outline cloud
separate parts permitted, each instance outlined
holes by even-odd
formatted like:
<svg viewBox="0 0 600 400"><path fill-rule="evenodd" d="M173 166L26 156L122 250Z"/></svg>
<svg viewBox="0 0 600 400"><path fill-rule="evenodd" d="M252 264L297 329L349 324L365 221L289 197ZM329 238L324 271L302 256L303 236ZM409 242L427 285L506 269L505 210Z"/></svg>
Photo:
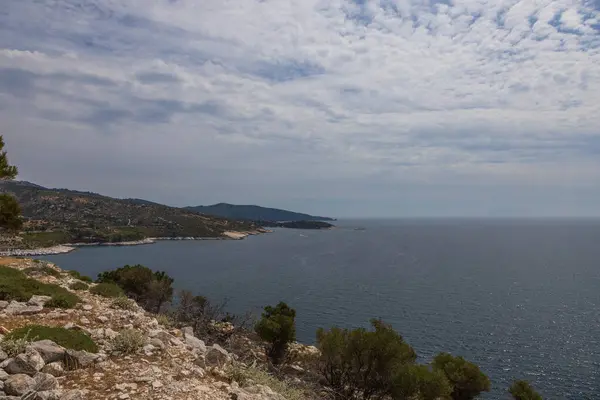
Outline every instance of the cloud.
<svg viewBox="0 0 600 400"><path fill-rule="evenodd" d="M368 201L345 202L348 215L365 213L364 207L376 207L381 213L398 214L388 198L400 196L386 187L410 187L424 196L438 186L467 195L490 185L505 187L504 197L526 185L542 185L555 192L592 185L600 196L598 149L600 132L600 5L594 1L562 0L468 0L454 1L404 0L202 0L88 0L41 1L7 0L0 18L0 115L6 140L27 178L58 186L85 183L87 189L185 204L203 203L207 192L216 200L258 202L279 206L296 205L309 191L323 194L310 202L316 211L337 212L329 198L358 197L357 192L369 191ZM139 191L130 194L112 179L99 174L94 163L65 171L58 158L40 168L38 151L62 152L65 147L85 155L84 160L103 159L91 138L121 151L110 161L122 166L124 186ZM155 180L132 172L128 182L128 159L150 169L159 154L166 169L181 178L181 183L169 182L168 188L157 188ZM50 132L56 137L44 149L27 142ZM539 208L561 214L574 212L564 202ZM430 207L424 214L445 214L443 201L428 200ZM488 210L517 209L489 203ZM75 176L84 172L95 177L93 182ZM70 144L84 133L88 143Z"/></svg>

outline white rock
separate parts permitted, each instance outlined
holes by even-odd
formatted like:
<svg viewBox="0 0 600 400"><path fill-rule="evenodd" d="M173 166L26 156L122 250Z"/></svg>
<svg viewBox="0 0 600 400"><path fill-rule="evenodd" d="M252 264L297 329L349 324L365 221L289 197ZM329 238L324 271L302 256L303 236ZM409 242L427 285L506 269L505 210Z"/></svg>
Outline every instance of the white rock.
<svg viewBox="0 0 600 400"><path fill-rule="evenodd" d="M31 343L30 346L39 353L43 360L46 364L62 360L65 354L65 349L57 344L50 340L42 340Z"/></svg>
<svg viewBox="0 0 600 400"><path fill-rule="evenodd" d="M39 373L34 376L35 386L35 391L48 391L53 390L58 388L59 384L57 380L53 375L46 373Z"/></svg>
<svg viewBox="0 0 600 400"><path fill-rule="evenodd" d="M12 375L13 374L25 374L33 376L44 367L44 362L42 358L39 353L29 346L24 354L20 354L13 358L5 367L5 371Z"/></svg>
<svg viewBox="0 0 600 400"><path fill-rule="evenodd" d="M27 305L32 306L39 306L44 307L44 306L47 302L51 300L51 297L49 296L33 295L27 303Z"/></svg>
<svg viewBox="0 0 600 400"><path fill-rule="evenodd" d="M53 362L44 366L41 371L42 372L58 377L63 376L65 373L64 367L62 362Z"/></svg>

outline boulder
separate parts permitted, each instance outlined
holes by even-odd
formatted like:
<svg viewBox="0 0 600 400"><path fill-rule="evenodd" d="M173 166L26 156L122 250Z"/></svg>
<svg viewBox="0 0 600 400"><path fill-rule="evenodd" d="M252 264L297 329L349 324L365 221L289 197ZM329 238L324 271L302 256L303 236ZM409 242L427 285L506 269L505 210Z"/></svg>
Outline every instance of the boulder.
<svg viewBox="0 0 600 400"><path fill-rule="evenodd" d="M35 385L34 389L40 392L45 391L49 391L53 390L58 389L59 385L58 381L53 375L46 373L39 373L34 376Z"/></svg>
<svg viewBox="0 0 600 400"><path fill-rule="evenodd" d="M76 367L81 367L85 368L93 364L97 360L99 356L95 354L89 353L85 351L79 351L68 349L66 351L68 358L75 361Z"/></svg>
<svg viewBox="0 0 600 400"><path fill-rule="evenodd" d="M0 310L2 310L6 308L9 304L9 302L7 301L0 301Z"/></svg>
<svg viewBox="0 0 600 400"><path fill-rule="evenodd" d="M231 357L227 351L217 344L213 344L215 345L210 346L206 352L204 356L204 361L205 367L222 367L226 365L231 359Z"/></svg>
<svg viewBox="0 0 600 400"><path fill-rule="evenodd" d="M1 349L0 350L0 362L1 362L9 358L7 353L5 352Z"/></svg>
<svg viewBox="0 0 600 400"><path fill-rule="evenodd" d="M60 361L58 362L53 362L46 365L42 368L41 372L57 377L63 376L65 373L64 367L62 362Z"/></svg>
<svg viewBox="0 0 600 400"><path fill-rule="evenodd" d="M16 374L9 377L4 383L4 390L6 394L16 396L20 396L32 390L35 386L35 380L29 376L25 374Z"/></svg>
<svg viewBox="0 0 600 400"><path fill-rule="evenodd" d="M6 380L9 376L9 374L2 369L0 369L0 381L2 381L2 382Z"/></svg>
<svg viewBox="0 0 600 400"><path fill-rule="evenodd" d="M206 353L207 349L205 343L201 340L193 336L186 335L185 338L185 342L188 348L190 348L195 351L197 351L203 354Z"/></svg>
<svg viewBox="0 0 600 400"><path fill-rule="evenodd" d="M50 340L42 340L31 343L30 347L31 347L39 353L46 364L54 362L63 360L65 353L65 349L57 344Z"/></svg>
<svg viewBox="0 0 600 400"><path fill-rule="evenodd" d="M47 391L37 391L31 392L21 397L22 400L59 400L63 399L61 390L51 390Z"/></svg>
<svg viewBox="0 0 600 400"><path fill-rule="evenodd" d="M43 310L43 306L35 305L28 305L25 303L15 301L11 301L10 303L4 310L5 313L13 315L31 315L39 313Z"/></svg>
<svg viewBox="0 0 600 400"><path fill-rule="evenodd" d="M182 328L181 330L184 336L185 337L189 336L194 337L194 332L192 327L187 326L187 327Z"/></svg>
<svg viewBox="0 0 600 400"><path fill-rule="evenodd" d="M33 295L27 303L27 305L32 306L39 306L44 307L47 302L51 300L51 297L49 296Z"/></svg>
<svg viewBox="0 0 600 400"><path fill-rule="evenodd" d="M34 375L43 368L45 364L42 358L38 352L29 346L24 354L20 354L15 357L6 365L5 370L8 373L12 375L15 374L26 374L32 376Z"/></svg>

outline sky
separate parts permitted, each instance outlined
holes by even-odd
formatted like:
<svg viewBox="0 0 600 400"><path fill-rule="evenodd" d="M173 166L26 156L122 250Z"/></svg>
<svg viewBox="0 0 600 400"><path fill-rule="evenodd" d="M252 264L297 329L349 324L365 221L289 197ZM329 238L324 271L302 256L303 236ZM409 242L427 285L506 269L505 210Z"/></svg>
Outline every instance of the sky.
<svg viewBox="0 0 600 400"><path fill-rule="evenodd" d="M257 204L338 217L483 217L600 216L600 0L87 0L0 0L0 132L4 137L10 161L21 169L19 178L46 186L86 190L117 197L136 197L178 206L218 203Z"/></svg>

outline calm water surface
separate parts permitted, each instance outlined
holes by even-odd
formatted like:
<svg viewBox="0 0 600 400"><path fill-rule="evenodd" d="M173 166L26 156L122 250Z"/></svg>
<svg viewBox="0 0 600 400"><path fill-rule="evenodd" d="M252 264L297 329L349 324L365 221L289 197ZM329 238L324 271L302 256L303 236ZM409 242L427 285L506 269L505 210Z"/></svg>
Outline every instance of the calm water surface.
<svg viewBox="0 0 600 400"><path fill-rule="evenodd" d="M393 221L340 221L338 229L327 231L282 230L240 241L163 242L148 246L87 248L69 254L45 257L61 266L94 276L101 271L139 262L154 269L166 270L180 289L188 289L216 300L228 298L231 311L260 311L260 307L283 300L297 309L298 340L313 343L316 328L334 325L352 327L366 325L371 317L380 317L393 325L417 351L424 362L441 350L464 356L478 364L492 378L493 390L483 398L505 399L507 386L515 378L530 380L548 399L600 399L600 221L419 221L397 220Z"/></svg>

